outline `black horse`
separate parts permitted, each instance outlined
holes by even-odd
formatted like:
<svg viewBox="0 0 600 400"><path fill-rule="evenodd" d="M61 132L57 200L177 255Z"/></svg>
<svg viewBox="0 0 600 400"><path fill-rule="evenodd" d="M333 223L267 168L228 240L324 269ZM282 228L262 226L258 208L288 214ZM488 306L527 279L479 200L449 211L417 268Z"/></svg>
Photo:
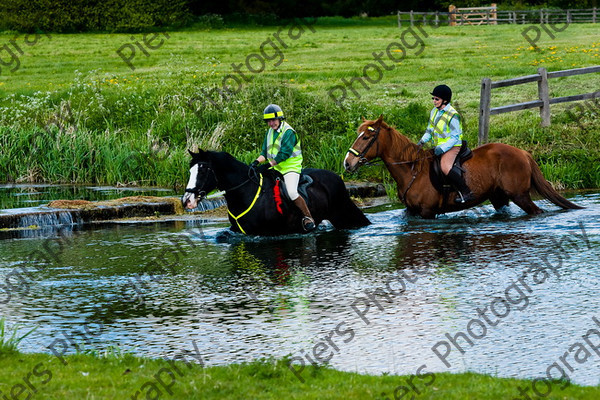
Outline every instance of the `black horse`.
<svg viewBox="0 0 600 400"><path fill-rule="evenodd" d="M183 207L190 209L196 208L199 201L208 193L216 188L224 190L228 208L232 231L255 235L277 235L304 232L301 225L302 214L292 203L283 199L285 190L281 185L283 179L279 173L271 169L262 175L226 152L201 151L197 153L190 152L192 159L190 163L190 178L182 199ZM303 173L309 175L314 182L307 189L308 196L307 203L317 226L322 220L329 220L337 229L351 229L369 225L370 222L358 207L352 202L341 178L333 172L319 169L304 169Z"/></svg>

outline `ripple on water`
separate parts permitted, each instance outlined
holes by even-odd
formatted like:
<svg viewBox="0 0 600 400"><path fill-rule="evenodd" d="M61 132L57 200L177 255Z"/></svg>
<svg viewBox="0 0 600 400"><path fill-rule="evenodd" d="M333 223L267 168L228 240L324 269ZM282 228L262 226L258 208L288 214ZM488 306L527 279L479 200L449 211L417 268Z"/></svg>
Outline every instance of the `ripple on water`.
<svg viewBox="0 0 600 400"><path fill-rule="evenodd" d="M64 331L73 332L89 321L101 321L104 327L89 346L100 348L118 344L121 349L155 357L168 357L197 344L209 365L246 361L260 357L310 354L318 343L327 343L333 354L329 363L336 368L358 372L412 374L422 365L435 372L472 370L506 376L539 377L594 325L592 315L600 318L598 297L600 232L600 193L584 193L570 199L587 209L564 212L545 202L537 203L548 212L530 218L513 205L499 214L489 205L428 221L407 216L402 208L386 207L367 215L373 225L352 231L334 231L328 225L312 235L292 235L281 238L253 238L225 233L225 224L138 225L71 231L69 245L61 247L59 261L36 270L28 255L45 244L46 237L4 240L0 258L0 281L4 281L15 268L29 266L32 274L0 309L9 321L40 327L22 345L26 351L41 351ZM432 350L433 345L468 329L481 337L464 344L464 355L453 347L445 365ZM600 371L599 358L593 353L569 375L577 384L596 385ZM478 326L474 319L482 320L478 310L489 310L495 300L496 313L507 312L495 325ZM50 237L50 246L57 248L60 237ZM13 274L9 279L17 287L19 278Z"/></svg>

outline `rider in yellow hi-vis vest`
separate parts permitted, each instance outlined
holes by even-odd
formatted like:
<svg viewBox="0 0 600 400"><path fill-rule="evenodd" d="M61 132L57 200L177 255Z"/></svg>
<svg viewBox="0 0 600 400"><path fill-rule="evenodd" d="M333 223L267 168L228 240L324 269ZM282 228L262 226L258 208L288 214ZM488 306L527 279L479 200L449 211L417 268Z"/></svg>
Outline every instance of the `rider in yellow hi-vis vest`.
<svg viewBox="0 0 600 400"><path fill-rule="evenodd" d="M425 143L433 139L435 147L434 151L436 156L441 156L441 167L442 171L454 184L458 190L458 195L454 201L458 203L463 203L476 199L467 185L458 168L453 166L455 159L459 152L462 142L462 127L459 114L450 104L452 93L451 89L445 85L437 85L431 93L434 107L431 111L428 125L424 134L418 143L421 146Z"/></svg>
<svg viewBox="0 0 600 400"><path fill-rule="evenodd" d="M303 160L301 148L300 137L288 123L284 119L284 115L282 110L277 104L270 104L264 109L263 118L267 123L269 127L263 145L261 155L250 165L255 168L258 164L268 161L269 165L278 171L283 175L288 196L300 210L303 214L302 225L303 229L308 232L315 229L315 223L305 201L299 194L297 190Z"/></svg>

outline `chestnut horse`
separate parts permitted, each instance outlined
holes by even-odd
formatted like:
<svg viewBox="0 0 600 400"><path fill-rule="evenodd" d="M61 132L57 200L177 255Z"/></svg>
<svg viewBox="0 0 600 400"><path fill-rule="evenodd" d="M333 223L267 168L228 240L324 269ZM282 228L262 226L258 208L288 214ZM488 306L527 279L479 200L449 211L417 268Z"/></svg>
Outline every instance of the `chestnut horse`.
<svg viewBox="0 0 600 400"><path fill-rule="evenodd" d="M434 156L432 150L424 150L392 127L387 125L381 115L376 121L364 120L358 129L358 137L344 159L344 168L350 172L356 171L359 167L379 156L396 182L399 197L406 206L409 213L427 218L435 218L436 215L469 208L489 199L496 210L508 205L510 199L528 214L537 214L544 212L535 205L530 196L530 191L534 191L563 209L578 209L583 208L569 201L556 192L543 176L537 164L528 152L505 144L497 143L486 144L473 150L473 157L463 163L466 182L475 196L475 200L464 204L454 202L454 196L449 196L446 202L444 197L432 184L430 177L430 170Z"/></svg>

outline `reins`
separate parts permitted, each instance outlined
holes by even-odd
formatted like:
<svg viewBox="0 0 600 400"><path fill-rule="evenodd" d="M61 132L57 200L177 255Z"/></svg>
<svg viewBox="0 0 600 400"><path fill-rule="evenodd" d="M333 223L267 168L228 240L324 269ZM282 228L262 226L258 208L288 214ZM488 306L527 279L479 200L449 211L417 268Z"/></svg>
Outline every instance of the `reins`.
<svg viewBox="0 0 600 400"><path fill-rule="evenodd" d="M412 178L404 191L401 198L402 202L406 204L406 196L409 190L412 186L417 176L422 170L415 171L415 166L417 162L432 158L432 156L427 156L408 161L386 162L380 159L376 161L368 161L365 156L369 150L376 142L379 147L379 142L377 141L381 127L380 125L376 130L370 126L366 128L370 131L375 132L367 146L360 152L351 147L349 152L359 158L359 165L364 166L372 166L381 163L388 165L395 165L412 164L411 167ZM379 151L375 152L379 154Z"/></svg>
<svg viewBox="0 0 600 400"><path fill-rule="evenodd" d="M248 170L248 178L239 184L227 189L222 189L226 192L231 192L240 188L250 182L255 182L258 186L257 190L250 205L242 212L236 216L228 208L228 213L235 222L242 233L247 234L238 220L251 211L261 194L263 186L263 175L258 173L253 167ZM211 167L210 162L198 162L197 164L202 167L206 167L206 169L212 173L218 186L218 179L216 173ZM197 184L196 187L191 189L186 188L186 192L194 193L196 195L202 197L201 193L206 193L200 191ZM201 186L204 187L208 178L207 176ZM259 179L257 180L257 174Z"/></svg>
<svg viewBox="0 0 600 400"><path fill-rule="evenodd" d="M262 175L260 175L260 182L256 182L258 173L254 169L250 168L248 171L248 179L235 186L231 188L225 189L220 189L226 192L228 191L230 192L235 190L243 186L251 181L259 185L260 189L262 186ZM210 166L210 162L198 162L197 165L206 165L207 170L209 170L213 175L218 184L218 180L215 172ZM196 187L191 189L187 188L186 187L185 192L193 193L199 196L200 192ZM251 176L251 172L254 172L254 176ZM206 181L202 185L203 187L206 182Z"/></svg>

